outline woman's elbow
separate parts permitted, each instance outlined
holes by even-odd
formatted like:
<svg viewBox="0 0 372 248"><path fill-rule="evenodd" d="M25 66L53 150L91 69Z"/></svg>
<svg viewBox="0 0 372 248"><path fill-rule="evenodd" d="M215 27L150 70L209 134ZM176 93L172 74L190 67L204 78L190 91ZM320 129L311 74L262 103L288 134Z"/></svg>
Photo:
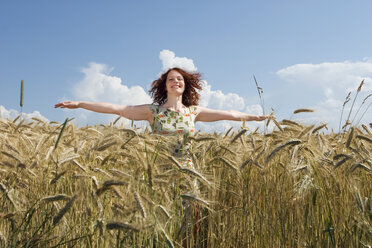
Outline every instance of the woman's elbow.
<svg viewBox="0 0 372 248"><path fill-rule="evenodd" d="M127 116L128 114L126 110L127 106L118 106L113 109L113 114L115 114L125 118L129 118Z"/></svg>
<svg viewBox="0 0 372 248"><path fill-rule="evenodd" d="M239 112L234 110L228 110L228 118L226 119L236 121L242 121L244 119L242 115L243 114Z"/></svg>

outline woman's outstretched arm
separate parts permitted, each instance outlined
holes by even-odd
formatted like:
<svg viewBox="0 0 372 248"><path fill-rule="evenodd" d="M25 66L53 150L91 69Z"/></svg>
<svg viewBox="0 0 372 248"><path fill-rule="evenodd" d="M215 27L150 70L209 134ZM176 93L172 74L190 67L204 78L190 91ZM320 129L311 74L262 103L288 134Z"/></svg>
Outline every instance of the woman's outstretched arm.
<svg viewBox="0 0 372 248"><path fill-rule="evenodd" d="M139 105L134 106L118 105L109 103L99 102L77 101L66 101L55 104L54 108L67 108L72 109L81 108L95 112L102 113L116 114L132 120L148 120L152 125L153 118L153 114L150 110L149 104Z"/></svg>
<svg viewBox="0 0 372 248"><path fill-rule="evenodd" d="M268 116L270 115L253 115L233 110L215 110L198 106L196 112L196 121L211 122L223 120L242 121L262 121L270 117Z"/></svg>

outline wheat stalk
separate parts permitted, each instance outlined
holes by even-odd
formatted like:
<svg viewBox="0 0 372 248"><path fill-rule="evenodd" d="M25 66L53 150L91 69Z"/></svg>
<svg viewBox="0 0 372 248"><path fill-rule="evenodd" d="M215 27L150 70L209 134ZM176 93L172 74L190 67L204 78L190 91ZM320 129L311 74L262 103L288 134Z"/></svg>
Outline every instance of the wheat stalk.
<svg viewBox="0 0 372 248"><path fill-rule="evenodd" d="M315 128L314 129L312 132L312 134L314 134L321 129L326 127L327 125L328 124L323 124Z"/></svg>
<svg viewBox="0 0 372 248"><path fill-rule="evenodd" d="M168 219L171 218L170 214L168 212L165 208L165 207L161 205L157 205L157 207L161 209L164 214L165 214Z"/></svg>
<svg viewBox="0 0 372 248"><path fill-rule="evenodd" d="M50 184L52 184L56 183L58 179L64 175L67 171L66 169L65 171L63 171L59 173L57 173L55 177L50 181Z"/></svg>
<svg viewBox="0 0 372 248"><path fill-rule="evenodd" d="M313 112L315 111L311 109L307 109L303 108L302 109L298 109L293 112L293 114L296 114L306 112Z"/></svg>
<svg viewBox="0 0 372 248"><path fill-rule="evenodd" d="M183 167L179 169L181 172L189 174L194 176L200 179L208 184L210 184L210 182L202 175L198 172L190 168L187 167Z"/></svg>
<svg viewBox="0 0 372 248"><path fill-rule="evenodd" d="M195 201L204 205L209 206L209 202L195 195L187 193L183 193L185 194L181 194L181 197L186 200L193 201Z"/></svg>
<svg viewBox="0 0 372 248"><path fill-rule="evenodd" d="M282 149L288 146L298 145L298 144L302 143L302 141L297 139L293 139L291 140L290 140L281 145L277 146L266 158L266 163L267 163L273 158L276 153L277 153Z"/></svg>
<svg viewBox="0 0 372 248"><path fill-rule="evenodd" d="M354 121L359 112L361 108L364 104L368 98L372 96L372 94L370 94L366 96L363 100L354 116L352 121L350 122L354 123ZM355 124L356 125L358 125L359 122Z"/></svg>
<svg viewBox="0 0 372 248"><path fill-rule="evenodd" d="M301 137L309 132L310 132L310 131L314 126L315 125L311 125L311 126L304 128L298 136L297 138L300 139Z"/></svg>
<svg viewBox="0 0 372 248"><path fill-rule="evenodd" d="M129 184L129 183L118 180L107 180L109 181L105 181L103 184L103 187L118 186L128 186Z"/></svg>
<svg viewBox="0 0 372 248"><path fill-rule="evenodd" d="M169 237L166 233L162 227L161 230L161 231L164 237L165 237L166 243L167 244L169 248L173 248L175 247L173 243Z"/></svg>
<svg viewBox="0 0 372 248"><path fill-rule="evenodd" d="M196 138L192 136L189 136L188 139L190 140L194 140L192 141L198 142L207 141L216 140L216 138L212 137L202 137Z"/></svg>
<svg viewBox="0 0 372 248"><path fill-rule="evenodd" d="M178 160L173 157L174 156L168 155L168 158L172 161L174 165L176 165L178 169L181 169L183 166L177 161Z"/></svg>
<svg viewBox="0 0 372 248"><path fill-rule="evenodd" d="M343 105L341 113L341 115L339 123L339 133L341 130L341 124L342 120L343 112L345 106L350 100L351 90L346 97L344 102Z"/></svg>
<svg viewBox="0 0 372 248"><path fill-rule="evenodd" d="M21 88L20 97L20 101L21 113L23 112L22 110L23 106L24 92L24 81L22 78L21 83Z"/></svg>
<svg viewBox="0 0 372 248"><path fill-rule="evenodd" d="M47 202L51 202L63 200L69 200L72 198L64 194L57 194L59 195L49 196L45 197L40 200Z"/></svg>
<svg viewBox="0 0 372 248"><path fill-rule="evenodd" d="M249 158L249 159L243 162L240 167L240 170L243 170L248 164L252 162L252 158Z"/></svg>
<svg viewBox="0 0 372 248"><path fill-rule="evenodd" d="M263 115L265 115L265 110L264 103L263 92L262 87L259 86L257 81L254 75L253 75L256 86L260 100L260 103L263 111ZM266 127L264 124L264 133L266 133Z"/></svg>
<svg viewBox="0 0 372 248"><path fill-rule="evenodd" d="M355 96L351 107L346 121L345 123L349 123L349 119L352 111L353 109L353 107L355 103L356 99L358 95L361 90L364 83L364 80L362 80L358 88Z"/></svg>
<svg viewBox="0 0 372 248"><path fill-rule="evenodd" d="M301 127L303 126L298 123L290 120L284 119L283 119L281 123L283 125L289 125L294 126Z"/></svg>
<svg viewBox="0 0 372 248"><path fill-rule="evenodd" d="M371 133L366 125L362 124L362 128L370 135L372 135L372 133Z"/></svg>
<svg viewBox="0 0 372 248"><path fill-rule="evenodd" d="M139 195L138 195L137 191L133 190L133 194L136 202L137 204L138 209L139 209L141 214L143 218L146 218L147 216L145 209Z"/></svg>
<svg viewBox="0 0 372 248"><path fill-rule="evenodd" d="M367 107L359 119L356 125L358 125L366 113L370 107L371 105L372 107L372 101Z"/></svg>
<svg viewBox="0 0 372 248"><path fill-rule="evenodd" d="M348 147L349 148L354 135L354 127L351 127L351 131L349 133L348 138L346 143L346 147Z"/></svg>
<svg viewBox="0 0 372 248"><path fill-rule="evenodd" d="M68 121L70 120L68 119L67 117L62 125L62 127L60 131L59 135L55 144L54 149L57 149L59 143L64 131Z"/></svg>
<svg viewBox="0 0 372 248"><path fill-rule="evenodd" d="M106 225L106 229L109 230L115 230L113 229L122 230L127 230L137 232L141 231L140 230L139 228L132 225L128 223L118 222L114 221L112 222L108 222Z"/></svg>
<svg viewBox="0 0 372 248"><path fill-rule="evenodd" d="M53 221L52 223L54 226L58 224L58 223L62 218L68 211L72 206L77 197L77 195L74 195L66 204L57 214L53 219Z"/></svg>
<svg viewBox="0 0 372 248"><path fill-rule="evenodd" d="M99 147L96 148L97 151L103 151L112 146L113 145L117 144L117 142L115 141L111 141L113 142L109 142L99 146Z"/></svg>
<svg viewBox="0 0 372 248"><path fill-rule="evenodd" d="M274 123L278 128L281 132L284 132L283 128L281 126L277 121L276 118L272 118L272 120Z"/></svg>
<svg viewBox="0 0 372 248"><path fill-rule="evenodd" d="M372 144L372 139L364 135L358 135L355 137L366 141Z"/></svg>
<svg viewBox="0 0 372 248"><path fill-rule="evenodd" d="M340 161L336 163L335 168L337 168L341 166L343 164L350 159L352 158L350 157L346 157Z"/></svg>
<svg viewBox="0 0 372 248"><path fill-rule="evenodd" d="M239 131L240 132L236 135L234 137L230 142L230 144L234 143L236 140L248 131L248 129L241 129L243 130Z"/></svg>

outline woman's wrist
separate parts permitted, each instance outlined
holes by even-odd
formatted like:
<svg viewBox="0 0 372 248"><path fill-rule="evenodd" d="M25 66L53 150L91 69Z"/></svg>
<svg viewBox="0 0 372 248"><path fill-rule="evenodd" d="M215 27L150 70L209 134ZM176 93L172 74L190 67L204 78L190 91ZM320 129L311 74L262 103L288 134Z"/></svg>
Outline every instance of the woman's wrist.
<svg viewBox="0 0 372 248"><path fill-rule="evenodd" d="M84 104L87 102L81 101L76 101L76 104L77 108L84 108Z"/></svg>
<svg viewBox="0 0 372 248"><path fill-rule="evenodd" d="M248 121L259 121L260 120L260 116L256 115L254 115L248 114L248 119L247 117Z"/></svg>

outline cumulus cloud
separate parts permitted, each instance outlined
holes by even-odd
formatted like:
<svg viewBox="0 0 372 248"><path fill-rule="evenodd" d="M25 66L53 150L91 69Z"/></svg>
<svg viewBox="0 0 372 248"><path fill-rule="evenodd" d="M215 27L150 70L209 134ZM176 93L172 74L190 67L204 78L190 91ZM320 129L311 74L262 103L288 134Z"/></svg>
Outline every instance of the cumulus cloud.
<svg viewBox="0 0 372 248"><path fill-rule="evenodd" d="M0 105L0 119L8 119L12 120L16 118L20 113L19 111L12 109L7 110L4 106ZM31 113L22 113L22 117L26 122L33 121L32 118L37 118L45 122L49 122L49 120L45 117L41 115L39 111L34 111Z"/></svg>
<svg viewBox="0 0 372 248"><path fill-rule="evenodd" d="M329 63L331 62L326 62L318 64L298 64L287 67L277 71L277 75L285 81L292 83L311 85L315 87L341 89L345 92L347 92L355 89L363 79L367 82L372 83L372 59L366 59L363 61L352 62L348 61ZM366 84L366 90L372 90L372 84Z"/></svg>
<svg viewBox="0 0 372 248"><path fill-rule="evenodd" d="M197 71L197 67L194 65L193 60L185 57L176 57L174 52L173 52L169 50L162 50L159 55L159 57L162 63L162 72L164 72L171 68L176 67L178 67L188 72L193 72Z"/></svg>
<svg viewBox="0 0 372 248"><path fill-rule="evenodd" d="M95 63L90 63L88 67L82 69L81 71L84 75L83 79L77 83L73 90L73 96L82 100L99 101L109 101L113 103L119 104L132 105L140 104L151 103L151 99L142 86L137 86L129 87L124 84L122 84L122 80L118 77L113 76L109 75L113 70L113 68L109 68L107 65Z"/></svg>
<svg viewBox="0 0 372 248"><path fill-rule="evenodd" d="M339 122L343 103L348 92L352 92L351 97L354 98L357 88L363 79L365 83L361 91L355 104L353 112L350 120L354 119L354 115L360 106L363 99L366 95L371 93L372 87L372 58L366 58L361 61L352 62L348 61L331 63L327 62L316 64L298 64L287 67L277 71L277 75L286 82L290 83L290 87L293 87L296 92L301 92L301 88L304 86L318 93L318 98L306 92L304 96L307 100L311 97L317 99L317 102L313 102L311 107L316 111L311 117L300 119L307 123L323 122L328 123L330 127L338 131ZM372 119L372 110L363 117L362 122L367 122ZM350 109L352 100L345 106L344 117L346 117ZM363 110L369 105L366 101L359 114L363 113ZM362 116L358 115L355 119L357 121L352 124L358 124L357 120Z"/></svg>
<svg viewBox="0 0 372 248"><path fill-rule="evenodd" d="M82 69L81 71L84 75L83 79L78 82L72 90L73 98L80 100L103 102L108 102L123 105L130 105L147 104L152 102L151 97L146 92L144 88L140 86L135 86L129 87L121 82L123 81L118 77L110 75L113 69L104 64L102 64L91 62L89 66ZM82 110L74 110L74 113L69 110L64 110L69 114L78 115L77 124L85 125L87 123L92 124L105 123L114 121L119 116L98 114ZM123 124L129 124L128 119Z"/></svg>
<svg viewBox="0 0 372 248"><path fill-rule="evenodd" d="M228 93L226 94L219 90L212 90L211 84L210 86L207 82L208 81L203 81L203 90L200 92L201 96L200 106L207 107L215 109L226 109L243 110L245 106L245 103L243 98L237 94L233 93Z"/></svg>

